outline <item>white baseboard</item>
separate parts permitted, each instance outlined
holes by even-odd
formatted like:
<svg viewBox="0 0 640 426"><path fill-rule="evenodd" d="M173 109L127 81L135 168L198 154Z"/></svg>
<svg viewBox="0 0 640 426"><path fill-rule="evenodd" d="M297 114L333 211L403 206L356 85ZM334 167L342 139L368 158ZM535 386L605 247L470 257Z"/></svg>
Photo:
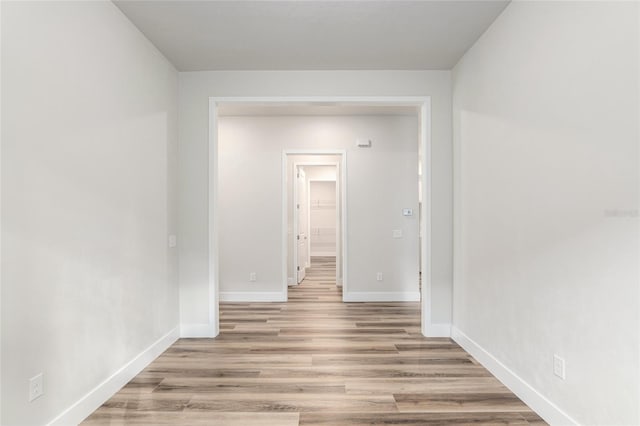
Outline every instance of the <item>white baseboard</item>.
<svg viewBox="0 0 640 426"><path fill-rule="evenodd" d="M51 426L58 425L77 425L98 408L163 352L178 339L178 328L176 327L158 340L142 352L101 383L79 400L47 424Z"/></svg>
<svg viewBox="0 0 640 426"><path fill-rule="evenodd" d="M346 302L385 302L408 301L420 301L420 292L349 292L344 294L343 299Z"/></svg>
<svg viewBox="0 0 640 426"><path fill-rule="evenodd" d="M217 333L213 324L205 323L200 324L180 324L180 338L211 338L216 337L218 333Z"/></svg>
<svg viewBox="0 0 640 426"><path fill-rule="evenodd" d="M478 361L507 387L547 422L552 425L578 425L579 423L564 412L558 407L496 358L490 353L454 326L452 329L452 338Z"/></svg>
<svg viewBox="0 0 640 426"><path fill-rule="evenodd" d="M338 287L342 287L343 285L343 279L341 278L336 278L336 284Z"/></svg>
<svg viewBox="0 0 640 426"><path fill-rule="evenodd" d="M442 323L440 324L424 324L423 333L425 337L451 337L451 324Z"/></svg>
<svg viewBox="0 0 640 426"><path fill-rule="evenodd" d="M287 293L279 292L219 292L219 298L221 302L287 302Z"/></svg>

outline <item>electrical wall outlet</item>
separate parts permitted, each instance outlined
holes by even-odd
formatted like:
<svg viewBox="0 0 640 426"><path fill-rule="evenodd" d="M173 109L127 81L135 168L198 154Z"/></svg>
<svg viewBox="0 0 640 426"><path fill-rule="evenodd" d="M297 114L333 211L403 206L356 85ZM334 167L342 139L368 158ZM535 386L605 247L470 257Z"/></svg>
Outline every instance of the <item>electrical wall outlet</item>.
<svg viewBox="0 0 640 426"><path fill-rule="evenodd" d="M168 240L168 244L170 248L173 248L177 246L177 236L172 234L173 235L169 235Z"/></svg>
<svg viewBox="0 0 640 426"><path fill-rule="evenodd" d="M249 275L249 281L251 282L255 282L257 278L256 279L256 274L255 272L251 272Z"/></svg>
<svg viewBox="0 0 640 426"><path fill-rule="evenodd" d="M29 379L29 394L28 401L31 402L43 395L44 391L43 386L43 372Z"/></svg>
<svg viewBox="0 0 640 426"><path fill-rule="evenodd" d="M377 281L381 281L383 280L383 276L382 272L378 272L376 277Z"/></svg>
<svg viewBox="0 0 640 426"><path fill-rule="evenodd" d="M557 376L563 380L565 380L565 360L562 358L555 354L554 353L553 360L553 373Z"/></svg>

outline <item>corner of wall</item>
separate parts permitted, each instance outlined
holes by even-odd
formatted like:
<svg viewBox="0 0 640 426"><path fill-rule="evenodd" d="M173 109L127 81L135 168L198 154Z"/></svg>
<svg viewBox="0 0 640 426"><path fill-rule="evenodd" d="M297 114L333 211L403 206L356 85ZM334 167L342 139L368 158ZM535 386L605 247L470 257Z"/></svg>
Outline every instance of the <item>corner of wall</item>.
<svg viewBox="0 0 640 426"><path fill-rule="evenodd" d="M454 326L452 329L451 338L469 353L526 404L546 421L551 424L558 425L576 425L579 423L572 418L523 379L505 365L488 351L473 340L460 330Z"/></svg>
<svg viewBox="0 0 640 426"><path fill-rule="evenodd" d="M138 374L150 363L175 342L179 337L178 328L176 327L159 339L146 349L139 354L67 409L52 421L47 424L51 426L77 424L79 424L128 382Z"/></svg>

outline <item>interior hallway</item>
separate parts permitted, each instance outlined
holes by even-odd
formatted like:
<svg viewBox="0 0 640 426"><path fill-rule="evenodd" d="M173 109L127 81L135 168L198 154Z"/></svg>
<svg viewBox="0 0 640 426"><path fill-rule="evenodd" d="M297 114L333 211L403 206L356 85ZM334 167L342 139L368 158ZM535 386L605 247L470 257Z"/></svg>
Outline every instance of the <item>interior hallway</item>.
<svg viewBox="0 0 640 426"><path fill-rule="evenodd" d="M221 305L221 334L215 339L181 339L86 420L83 424L167 424L252 425L421 425L439 423L544 424L542 420L460 347L448 338L425 338L420 334L420 303L341 303L341 291L335 284L335 258L312 258L312 263L302 284L290 288L288 303L227 303Z"/></svg>

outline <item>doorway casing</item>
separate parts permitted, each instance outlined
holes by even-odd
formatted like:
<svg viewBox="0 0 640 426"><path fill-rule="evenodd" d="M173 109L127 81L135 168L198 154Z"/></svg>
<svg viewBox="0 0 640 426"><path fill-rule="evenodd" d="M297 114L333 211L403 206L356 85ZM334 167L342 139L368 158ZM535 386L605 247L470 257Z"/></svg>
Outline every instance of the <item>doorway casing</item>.
<svg viewBox="0 0 640 426"><path fill-rule="evenodd" d="M288 155L298 155L311 156L315 155L328 156L337 156L341 159L337 162L315 161L302 162L296 160L293 164L294 171L299 166L334 166L338 170L336 183L339 187L340 201L340 208L337 212L340 224L340 259L337 259L336 280L338 280L338 268L341 269L339 285L342 287L343 296L348 293L348 286L344 283L346 282L347 262L347 253L346 249L347 241L346 237L347 233L346 174L347 163L345 150L325 150L319 149L315 150L289 149L283 151L282 164L282 202L283 220L282 224L283 230L283 271L284 285L283 290L284 296L284 300L286 300L288 288L288 252L287 248L288 240L288 219L287 217L288 205L291 200L286 200L287 189ZM294 244L293 253L293 258L296 259L297 253ZM294 222L294 229L298 226Z"/></svg>
<svg viewBox="0 0 640 426"><path fill-rule="evenodd" d="M208 267L209 301L209 324L205 333L199 333L199 337L216 337L219 332L219 250L218 197L219 193L218 182L218 115L220 106L225 105L308 105L312 104L351 105L415 106L420 108L419 126L420 162L424 170L420 177L422 192L422 205L420 221L421 249L420 263L422 274L421 299L422 324L422 334L429 337L448 337L451 331L431 322L432 313L431 250L431 142L431 98L418 96L341 97L337 96L288 97L209 97L208 214L209 231L208 236L209 258ZM348 250L345 244L343 252ZM343 279L347 279L346 274Z"/></svg>

